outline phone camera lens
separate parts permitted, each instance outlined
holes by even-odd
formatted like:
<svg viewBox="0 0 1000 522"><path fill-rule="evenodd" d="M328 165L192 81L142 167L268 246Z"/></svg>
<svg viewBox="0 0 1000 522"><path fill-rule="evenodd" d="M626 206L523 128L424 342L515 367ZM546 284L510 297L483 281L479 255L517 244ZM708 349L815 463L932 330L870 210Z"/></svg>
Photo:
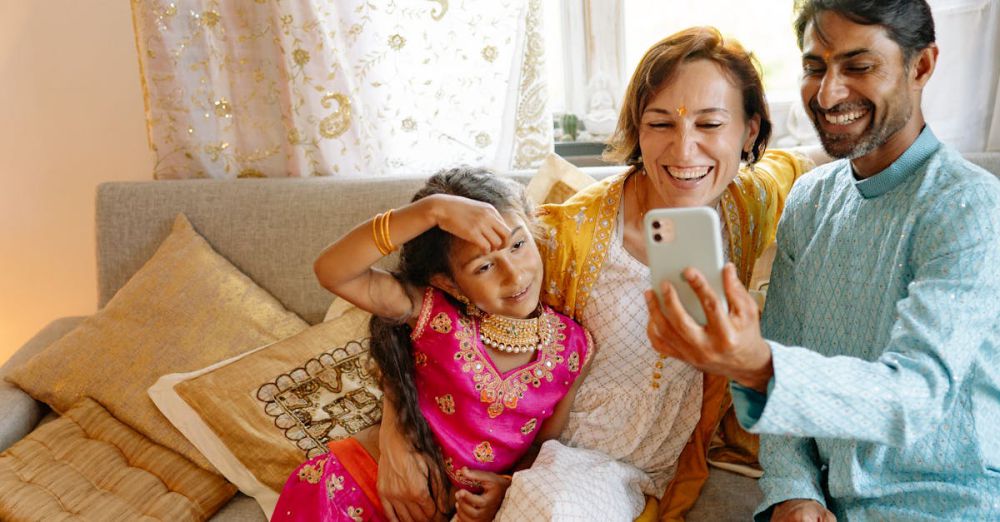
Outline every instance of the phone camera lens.
<svg viewBox="0 0 1000 522"><path fill-rule="evenodd" d="M660 221L656 220L655 219L652 223L652 227L655 229L659 229L661 228L661 224Z"/></svg>
<svg viewBox="0 0 1000 522"><path fill-rule="evenodd" d="M662 241L662 237L661 234L657 233L653 235L653 238L655 242L660 242Z"/></svg>

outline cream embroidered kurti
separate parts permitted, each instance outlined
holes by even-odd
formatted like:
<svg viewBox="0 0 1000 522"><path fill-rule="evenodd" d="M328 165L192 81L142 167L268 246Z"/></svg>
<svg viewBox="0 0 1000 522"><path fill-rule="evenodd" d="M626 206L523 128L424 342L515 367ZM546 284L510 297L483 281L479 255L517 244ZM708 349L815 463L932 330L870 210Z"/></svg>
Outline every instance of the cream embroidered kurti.
<svg viewBox="0 0 1000 522"><path fill-rule="evenodd" d="M561 440L566 445L596 450L643 470L651 476L653 489L642 492L659 498L674 473L678 457L699 419L702 390L702 374L687 364L671 358L662 358L650 348L646 332L648 314L643 293L649 286L649 269L627 252L623 244L621 211L619 214L605 264L591 295L592 304L582 312L582 322L588 325L598 349L588 374L579 390Z"/></svg>

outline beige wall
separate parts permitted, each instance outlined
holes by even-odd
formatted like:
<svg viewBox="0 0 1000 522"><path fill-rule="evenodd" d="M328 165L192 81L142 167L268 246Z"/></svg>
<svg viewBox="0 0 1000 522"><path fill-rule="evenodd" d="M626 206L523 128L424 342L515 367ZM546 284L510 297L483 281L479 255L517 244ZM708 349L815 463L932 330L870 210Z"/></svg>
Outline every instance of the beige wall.
<svg viewBox="0 0 1000 522"><path fill-rule="evenodd" d="M129 2L124 0L0 0L0 364L45 324L60 316L92 314L96 307L96 275L93 203L96 184L110 180L150 180L153 160L146 139L142 97Z"/></svg>

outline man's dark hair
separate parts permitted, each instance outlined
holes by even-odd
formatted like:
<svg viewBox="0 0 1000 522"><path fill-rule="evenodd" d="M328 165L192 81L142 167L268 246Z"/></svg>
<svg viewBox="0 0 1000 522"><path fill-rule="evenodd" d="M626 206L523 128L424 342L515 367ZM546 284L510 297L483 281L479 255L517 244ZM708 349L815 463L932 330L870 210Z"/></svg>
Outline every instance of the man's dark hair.
<svg viewBox="0 0 1000 522"><path fill-rule="evenodd" d="M908 64L913 56L935 42L935 30L931 9L926 0L796 0L795 5L796 18L794 24L799 47L802 48L804 33L807 25L812 21L820 37L825 39L816 22L819 15L825 11L832 11L858 24L883 26L892 40L901 48L904 58L904 63Z"/></svg>

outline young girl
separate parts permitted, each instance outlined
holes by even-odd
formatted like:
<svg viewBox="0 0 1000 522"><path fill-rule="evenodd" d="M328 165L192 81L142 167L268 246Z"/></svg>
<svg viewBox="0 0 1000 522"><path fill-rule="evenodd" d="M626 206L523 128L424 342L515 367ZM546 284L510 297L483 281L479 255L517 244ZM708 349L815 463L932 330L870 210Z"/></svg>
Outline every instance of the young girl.
<svg viewBox="0 0 1000 522"><path fill-rule="evenodd" d="M382 388L391 404L383 420L388 429L400 429L429 463L428 488L436 499L439 518L453 514L460 520L493 520L510 480L503 474L531 463L531 447L559 435L593 348L589 334L574 321L539 303L543 266L532 236L529 206L518 184L477 169L455 169L435 174L406 207L385 212L360 225L327 248L314 264L321 285L372 314L372 355L380 367ZM271 520L385 520L377 492L378 426L352 438L330 443L331 453L308 460L289 477ZM398 272L391 274L371 266L403 242Z"/></svg>

